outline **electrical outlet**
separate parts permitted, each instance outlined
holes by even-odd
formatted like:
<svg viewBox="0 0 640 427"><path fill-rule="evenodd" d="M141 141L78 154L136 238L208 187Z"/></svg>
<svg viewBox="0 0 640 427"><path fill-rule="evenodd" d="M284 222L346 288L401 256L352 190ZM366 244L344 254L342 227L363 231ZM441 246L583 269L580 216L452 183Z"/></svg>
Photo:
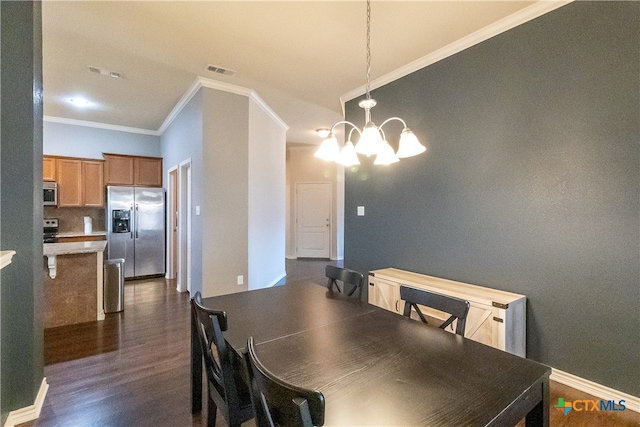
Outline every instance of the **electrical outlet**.
<svg viewBox="0 0 640 427"><path fill-rule="evenodd" d="M242 285L244 284L244 280L243 275L238 275L237 278L237 285Z"/></svg>

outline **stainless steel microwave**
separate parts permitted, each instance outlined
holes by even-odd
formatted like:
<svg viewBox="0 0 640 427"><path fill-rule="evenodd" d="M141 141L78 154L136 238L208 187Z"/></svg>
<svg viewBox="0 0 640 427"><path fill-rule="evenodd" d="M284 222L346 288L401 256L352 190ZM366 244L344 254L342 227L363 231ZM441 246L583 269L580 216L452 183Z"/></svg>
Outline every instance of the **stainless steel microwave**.
<svg viewBox="0 0 640 427"><path fill-rule="evenodd" d="M57 190L58 190L56 182L43 182L43 202L44 206L49 205L57 206L58 198Z"/></svg>

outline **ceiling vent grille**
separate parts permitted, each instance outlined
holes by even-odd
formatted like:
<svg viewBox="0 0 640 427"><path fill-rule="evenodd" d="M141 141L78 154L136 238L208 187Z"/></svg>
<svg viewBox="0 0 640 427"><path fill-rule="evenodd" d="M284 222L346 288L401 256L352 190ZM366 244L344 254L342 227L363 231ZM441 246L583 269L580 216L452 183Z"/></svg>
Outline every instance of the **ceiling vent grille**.
<svg viewBox="0 0 640 427"><path fill-rule="evenodd" d="M118 79L122 79L123 77L122 73L117 72L108 70L102 68L90 66L88 66L89 72Z"/></svg>
<svg viewBox="0 0 640 427"><path fill-rule="evenodd" d="M223 75L232 76L236 74L236 71L235 71L217 66L213 65L208 65L206 69L214 73Z"/></svg>

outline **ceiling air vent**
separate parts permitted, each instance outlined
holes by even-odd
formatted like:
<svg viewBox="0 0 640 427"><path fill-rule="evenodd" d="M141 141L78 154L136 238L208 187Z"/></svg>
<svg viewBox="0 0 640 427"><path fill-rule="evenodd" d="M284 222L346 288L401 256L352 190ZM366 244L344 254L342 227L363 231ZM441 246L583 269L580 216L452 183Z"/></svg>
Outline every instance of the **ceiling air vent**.
<svg viewBox="0 0 640 427"><path fill-rule="evenodd" d="M123 78L123 75L121 73L104 69L98 67L88 66L89 72L102 75L107 76L114 78L119 79Z"/></svg>
<svg viewBox="0 0 640 427"><path fill-rule="evenodd" d="M213 65L208 65L206 69L214 73L223 75L232 76L236 74L236 71L235 71L217 66Z"/></svg>

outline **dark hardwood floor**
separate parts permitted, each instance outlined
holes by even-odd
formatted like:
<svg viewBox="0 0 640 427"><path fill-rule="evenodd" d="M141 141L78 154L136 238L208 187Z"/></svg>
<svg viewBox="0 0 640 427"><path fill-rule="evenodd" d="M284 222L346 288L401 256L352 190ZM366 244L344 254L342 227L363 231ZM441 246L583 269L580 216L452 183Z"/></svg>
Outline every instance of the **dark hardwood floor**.
<svg viewBox="0 0 640 427"><path fill-rule="evenodd" d="M176 292L175 282L161 279L125 282L125 312L107 315L106 321L49 329L45 331L45 375L50 386L39 420L19 425L25 427L58 426L200 426L206 424L206 403L201 414L192 416L190 412L190 352L189 295ZM573 412L566 416L551 408L551 426L640 426L640 415L628 410L621 412ZM328 260L286 260L287 284L294 285L296 281L306 279L325 285L324 268ZM551 401L555 403L560 396L569 401L596 398L563 385L551 382ZM225 420L218 415L216 425L225 426Z"/></svg>

